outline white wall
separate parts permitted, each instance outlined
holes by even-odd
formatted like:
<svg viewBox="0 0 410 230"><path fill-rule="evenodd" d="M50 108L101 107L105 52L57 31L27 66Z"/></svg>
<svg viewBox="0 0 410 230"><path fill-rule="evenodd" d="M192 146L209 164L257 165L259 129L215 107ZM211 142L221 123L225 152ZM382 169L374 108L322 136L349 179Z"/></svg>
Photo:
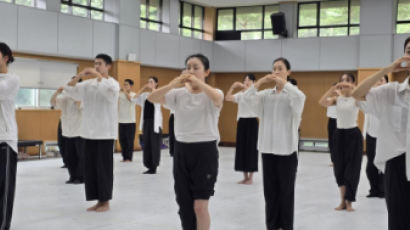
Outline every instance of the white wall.
<svg viewBox="0 0 410 230"><path fill-rule="evenodd" d="M137 60L144 65L175 68L182 68L185 59L189 54L201 52L205 54L210 58L212 72L270 71L272 60L278 57L283 56L290 59L294 71L350 70L385 66L403 53L402 43L408 35L394 35L394 15L395 7L394 0L361 0L361 35L348 37L314 38L244 41L222 41L212 42L187 38L179 36L176 24L180 12L169 14L171 33L154 32L138 28L139 8L138 0L122 0L116 7L111 7L113 15L118 17L118 23L103 22L62 14L55 11L56 7L48 11L0 2L0 20L5 22L0 33L0 40L6 42L16 51L67 57L92 58L98 53L103 52L107 53L115 59L126 59L129 53L137 53ZM177 0L169 0L168 10L177 9L179 4ZM115 0L107 0L107 4L114 4ZM289 15L292 11L294 5L289 5Z"/></svg>

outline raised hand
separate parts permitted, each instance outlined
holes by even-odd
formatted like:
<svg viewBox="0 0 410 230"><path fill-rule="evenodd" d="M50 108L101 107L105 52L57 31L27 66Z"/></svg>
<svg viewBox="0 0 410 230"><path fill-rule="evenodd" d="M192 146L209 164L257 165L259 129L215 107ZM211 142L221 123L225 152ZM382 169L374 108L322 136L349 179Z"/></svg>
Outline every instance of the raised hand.
<svg viewBox="0 0 410 230"><path fill-rule="evenodd" d="M410 71L410 56L403 56L403 57L396 59L389 67L391 72L397 72Z"/></svg>

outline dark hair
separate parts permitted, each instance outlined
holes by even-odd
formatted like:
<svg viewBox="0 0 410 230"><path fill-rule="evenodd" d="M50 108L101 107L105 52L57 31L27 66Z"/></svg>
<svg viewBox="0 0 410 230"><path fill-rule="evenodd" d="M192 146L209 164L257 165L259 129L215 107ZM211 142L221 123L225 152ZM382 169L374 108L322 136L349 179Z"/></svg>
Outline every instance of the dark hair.
<svg viewBox="0 0 410 230"><path fill-rule="evenodd" d="M404 53L406 49L406 47L408 44L409 42L410 44L410 37L409 37L405 40L404 45Z"/></svg>
<svg viewBox="0 0 410 230"><path fill-rule="evenodd" d="M296 86L297 86L297 82L296 79L295 79L288 77L287 76L287 81Z"/></svg>
<svg viewBox="0 0 410 230"><path fill-rule="evenodd" d="M14 58L11 50L7 44L2 42L0 42L0 52L4 58L6 55L8 58L7 65L12 63L14 62Z"/></svg>
<svg viewBox="0 0 410 230"><path fill-rule="evenodd" d="M204 67L205 71L209 70L210 68L210 64L209 60L205 55L198 53L199 54L194 54L187 57L185 61L185 65L187 65L187 63L190 59L194 58L198 58L200 60Z"/></svg>
<svg viewBox="0 0 410 230"><path fill-rule="evenodd" d="M245 75L244 80L245 80L247 76L248 78L248 79L254 82L256 81L256 78L254 74L253 73L249 73Z"/></svg>
<svg viewBox="0 0 410 230"><path fill-rule="evenodd" d="M124 82L128 82L129 84L129 85L133 86L134 85L134 81L130 79L125 79Z"/></svg>
<svg viewBox="0 0 410 230"><path fill-rule="evenodd" d="M151 79L155 81L155 83L157 83L156 89L157 87L158 89L158 82L159 82L157 77L155 76L150 76L149 79Z"/></svg>
<svg viewBox="0 0 410 230"><path fill-rule="evenodd" d="M83 81L81 77L78 82L82 82ZM78 76L74 76L70 79L73 79L77 77Z"/></svg>
<svg viewBox="0 0 410 230"><path fill-rule="evenodd" d="M111 65L112 63L112 59L109 55L105 54L99 54L94 58L99 59L105 60L104 61L106 65Z"/></svg>
<svg viewBox="0 0 410 230"><path fill-rule="evenodd" d="M346 75L351 79L354 84L355 82L355 78L354 74L349 72L350 73L346 73L342 74L339 80L340 82L342 78L345 74Z"/></svg>
<svg viewBox="0 0 410 230"><path fill-rule="evenodd" d="M388 76L386 75L384 75L384 78L387 84L389 81Z"/></svg>
<svg viewBox="0 0 410 230"><path fill-rule="evenodd" d="M275 59L273 62L274 65L275 63L280 61L284 63L287 69L287 70L291 70L291 67L290 62L285 58L282 57Z"/></svg>

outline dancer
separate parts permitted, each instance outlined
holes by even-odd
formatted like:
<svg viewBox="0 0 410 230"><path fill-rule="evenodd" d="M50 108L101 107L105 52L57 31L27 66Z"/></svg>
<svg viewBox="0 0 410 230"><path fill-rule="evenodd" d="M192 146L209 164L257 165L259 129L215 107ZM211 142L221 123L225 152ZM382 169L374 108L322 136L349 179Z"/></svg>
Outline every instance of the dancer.
<svg viewBox="0 0 410 230"><path fill-rule="evenodd" d="M402 83L392 82L376 88L372 88L384 75L395 72L410 72L410 37L405 40L404 47L404 56L396 60L390 65L382 69L366 79L354 90L353 95L357 100L366 100L367 112L373 114L379 121L379 130L377 138L376 148L375 165L384 173L385 185L385 195L388 213L388 230L405 230L410 229L410 219L407 217L410 212L410 147L409 105L410 91L409 76Z"/></svg>
<svg viewBox="0 0 410 230"><path fill-rule="evenodd" d="M279 58L273 61L272 72L259 80L244 93L244 98L254 105L254 111L257 113L260 120L258 146L258 150L262 153L263 177L263 181L266 211L266 227L270 230L275 229L292 230L294 223L294 202L295 184L298 161L297 155L299 138L298 130L306 97L299 89L287 80L291 73L291 67L289 61L284 58ZM263 85L271 82L275 82L275 87L258 92L258 89Z"/></svg>
<svg viewBox="0 0 410 230"><path fill-rule="evenodd" d="M109 210L109 202L112 198L113 184L113 161L114 141L117 137L118 131L118 100L120 88L118 82L113 78L109 76L109 71L112 65L112 61L111 57L105 54L98 54L94 61L94 68L86 68L77 75L64 89L68 95L83 103L83 107L81 129L81 136L85 141L85 188L87 201L95 200L99 201L94 205L86 210L88 211L104 212ZM87 75L96 77L79 83L80 79Z"/></svg>
<svg viewBox="0 0 410 230"><path fill-rule="evenodd" d="M140 125L139 127L143 134L143 143L142 147L143 151L143 164L148 170L143 173L145 174L156 174L158 165L160 164L161 151L162 135L162 122L163 118L162 116L161 105L157 103L151 103L147 98L151 93L155 92L158 86L158 79L154 76L150 76L148 82L148 83L141 88L136 94L132 100L137 105L141 106L142 110L141 109Z"/></svg>
<svg viewBox="0 0 410 230"><path fill-rule="evenodd" d="M123 159L122 162L132 162L133 156L135 135L136 131L136 110L135 105L132 101L132 99L137 94L131 91L134 84L134 81L130 79L124 79L123 87L120 92L119 97L118 109L119 133L119 142L121 146L121 151Z"/></svg>
<svg viewBox="0 0 410 230"><path fill-rule="evenodd" d="M351 203L356 201L356 194L359 183L363 150L363 140L360 130L357 126L357 120L359 108L356 100L351 95L352 91L354 88L355 78L353 74L349 73L346 73L341 76L339 83L329 89L322 97L321 103L323 107L336 105L337 117L337 128L334 134L333 167L336 180L340 193L341 202L334 210L341 210L354 211ZM334 93L339 96L334 97Z"/></svg>
<svg viewBox="0 0 410 230"><path fill-rule="evenodd" d="M174 175L176 199L179 206L179 212L183 230L210 230L210 218L208 207L210 196L214 196L214 187L218 173L218 151L217 144L220 138L218 127L218 122L219 116L223 103L223 92L206 84L205 79L210 75L210 66L208 58L201 54L195 54L188 57L185 62L186 70L183 74L173 80L167 85L153 92L148 99L154 103L160 103L175 111L175 135L176 137L173 174Z"/></svg>
<svg viewBox="0 0 410 230"><path fill-rule="evenodd" d="M226 101L234 102L238 104L238 109L237 118L238 122L237 126L236 145L235 165L234 167L236 171L240 171L244 173L244 179L238 183L242 184L253 184L253 173L258 171L258 153L257 149L258 131L258 127L257 114L252 110L251 105L248 105L249 101L243 99L244 92L251 86L253 85L256 79L254 75L250 73L245 76L243 83L239 82L235 82L230 88L225 98ZM241 89L241 91L233 95L234 89Z"/></svg>

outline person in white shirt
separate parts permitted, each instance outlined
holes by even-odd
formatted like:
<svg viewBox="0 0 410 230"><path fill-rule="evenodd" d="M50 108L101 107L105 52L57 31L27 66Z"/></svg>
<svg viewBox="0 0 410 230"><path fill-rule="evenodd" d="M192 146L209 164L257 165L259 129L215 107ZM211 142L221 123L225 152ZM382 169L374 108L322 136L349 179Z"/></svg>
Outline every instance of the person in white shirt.
<svg viewBox="0 0 410 230"><path fill-rule="evenodd" d="M201 54L193 54L185 60L186 70L178 77L173 80L167 85L157 90L150 95L148 99L155 103L160 103L175 111L175 131L176 141L175 146L173 174L175 182L174 186L176 195L176 200L179 206L179 213L182 224L182 229L187 230L210 230L210 217L208 209L209 198L214 195L214 188L218 173L218 150L217 145L220 139L218 127L219 116L223 103L223 92L205 83L205 79L210 75L210 66L208 58Z"/></svg>
<svg viewBox="0 0 410 230"><path fill-rule="evenodd" d="M298 157L299 127L306 97L303 92L286 80L291 73L291 67L288 60L282 57L273 61L272 72L259 80L245 92L244 98L254 105L253 109L257 113L260 120L258 140L258 149L262 154L263 178L264 194L265 198L266 224L267 229L281 229L292 230L294 225L294 202L295 184L298 161ZM274 82L276 86L258 92L262 85Z"/></svg>
<svg viewBox="0 0 410 230"><path fill-rule="evenodd" d="M384 173L385 185L385 193L388 215L388 230L406 230L410 229L410 221L409 217L410 209L410 123L409 115L410 103L410 85L408 76L402 83L392 82L376 88L372 88L384 75L395 72L407 72L409 75L410 67L410 36L405 40L404 47L404 56L396 60L388 66L380 70L366 79L354 90L353 95L356 99L366 101L367 112L375 116L379 121L379 129L376 146L376 154L374 162L377 167Z"/></svg>
<svg viewBox="0 0 410 230"><path fill-rule="evenodd" d="M332 106L327 106L327 112L326 114L328 118L327 130L328 132L328 146L332 163L331 166L333 165L334 151L334 133L337 127L337 117L336 106L334 105L330 105ZM319 101L319 104L322 105L322 101L327 99L322 97ZM331 97L337 97L336 93L333 95L329 96ZM332 84L334 85L338 84L336 83Z"/></svg>
<svg viewBox="0 0 410 230"><path fill-rule="evenodd" d="M366 174L370 184L370 188L369 193L366 197L370 198L375 197L384 198L384 175L377 168L374 162L376 151L376 145L378 133L379 122L377 118L372 114L367 112L366 101L361 101L359 105L360 109L365 113L365 116L363 130L363 136L366 141L366 153L367 159L366 170ZM387 83L388 83L388 76L386 75L378 81L374 87L378 87Z"/></svg>
<svg viewBox="0 0 410 230"><path fill-rule="evenodd" d="M148 83L141 88L132 99L133 102L141 107L141 112L139 129L143 134L143 141L142 145L143 153L143 163L147 170L143 174L156 174L158 165L160 164L161 151L162 137L162 117L161 104L157 103L151 103L147 98L150 94L156 90L158 86L158 79L154 76L150 76L148 82Z"/></svg>
<svg viewBox="0 0 410 230"><path fill-rule="evenodd" d="M356 201L356 195L360 177L363 149L363 140L361 132L357 125L357 120L359 109L357 101L351 96L352 91L354 88L355 78L352 73L346 73L341 76L339 83L332 87L322 96L321 105L326 107L336 105L337 119L337 128L334 134L334 140L333 167L336 180L340 193L341 202L334 210L341 210L354 211L351 203ZM335 98L334 94L338 95Z"/></svg>
<svg viewBox="0 0 410 230"><path fill-rule="evenodd" d="M244 173L244 179L238 183L243 184L252 184L253 180L253 173L258 171L258 152L257 148L258 132L258 125L257 114L252 109L249 101L243 99L244 92L255 83L256 79L255 77L251 72L245 76L243 83L239 82L235 82L230 88L225 98L226 101L230 101L238 104L237 120L236 149L235 162L234 169ZM235 94L232 93L237 88L241 90Z"/></svg>
<svg viewBox="0 0 410 230"><path fill-rule="evenodd" d="M92 211L103 212L109 210L109 202L112 198L113 184L113 161L114 141L117 137L118 131L118 100L120 88L118 82L107 74L112 65L112 61L111 57L105 54L98 54L94 61L94 68L87 68L80 72L64 89L67 94L76 100L80 100L83 105L81 128L81 136L85 141L85 189L87 201L98 200L97 204L87 209L87 211ZM94 78L78 83L81 78L89 75L94 76Z"/></svg>
<svg viewBox="0 0 410 230"><path fill-rule="evenodd" d="M75 100L64 92L64 87L60 87L54 94L51 99L50 103L57 109L61 109L61 117L62 135L64 139L64 143L63 147L69 174L69 180L65 182L68 184L79 184L84 183L84 140L80 137L81 133L81 114L82 112L81 101L77 101Z"/></svg>
<svg viewBox="0 0 410 230"><path fill-rule="evenodd" d="M135 105L132 101L132 98L137 94L131 91L134 84L134 81L130 79L125 79L123 86L119 95L118 110L119 134L119 142L121 146L121 150L123 159L123 162L132 162L133 156L135 135L136 129L136 110Z"/></svg>
<svg viewBox="0 0 410 230"><path fill-rule="evenodd" d="M0 114L0 208L0 230L9 230L11 223L13 207L16 182L17 158L18 148L17 150L18 131L15 116L15 99L19 90L20 79L17 75L8 72L8 65L15 61L11 50L7 44L0 42L0 111L2 111Z"/></svg>

